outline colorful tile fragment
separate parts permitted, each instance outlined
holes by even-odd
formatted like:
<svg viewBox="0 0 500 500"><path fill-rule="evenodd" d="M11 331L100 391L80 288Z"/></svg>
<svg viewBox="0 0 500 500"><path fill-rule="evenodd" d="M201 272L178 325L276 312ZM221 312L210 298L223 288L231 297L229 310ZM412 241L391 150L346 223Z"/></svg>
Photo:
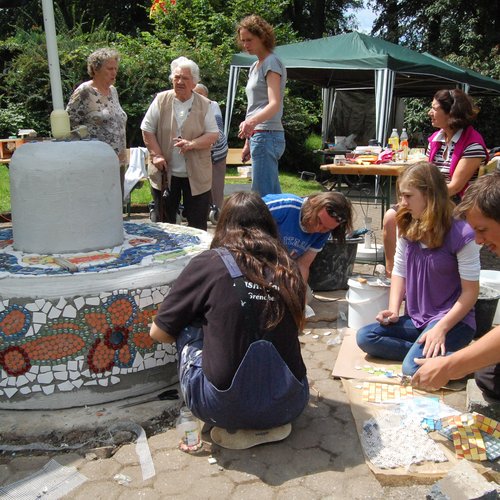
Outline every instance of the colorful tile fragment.
<svg viewBox="0 0 500 500"><path fill-rule="evenodd" d="M473 413L474 421L479 430L483 431L487 433L497 439L500 439L500 423L495 420L485 416L477 413Z"/></svg>
<svg viewBox="0 0 500 500"><path fill-rule="evenodd" d="M406 398L413 397L413 390L411 386L401 386L392 384L388 384L371 382L364 382L362 388L362 399L364 402L377 403L397 403Z"/></svg>
<svg viewBox="0 0 500 500"><path fill-rule="evenodd" d="M485 445L479 429L474 425L464 425L462 426L458 426L452 434L453 443L455 452L457 458L463 458L474 461L481 461L487 459Z"/></svg>
<svg viewBox="0 0 500 500"><path fill-rule="evenodd" d="M389 378L393 378L400 377L401 371L401 365L396 365L385 367L378 367L370 365L365 365L361 366L357 365L354 369L361 370L375 376L385 377Z"/></svg>
<svg viewBox="0 0 500 500"><path fill-rule="evenodd" d="M500 424L494 420L477 413L471 414L468 413L452 417L447 417L441 420L442 428L439 433L453 441L457 457L472 460L488 460L493 461L500 457ZM478 435L481 437L478 442Z"/></svg>

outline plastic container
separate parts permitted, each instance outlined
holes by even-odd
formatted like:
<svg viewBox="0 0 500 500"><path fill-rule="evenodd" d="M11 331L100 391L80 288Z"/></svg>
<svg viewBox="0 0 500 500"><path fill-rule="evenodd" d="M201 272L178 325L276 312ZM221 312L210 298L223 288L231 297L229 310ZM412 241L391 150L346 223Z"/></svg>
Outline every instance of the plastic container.
<svg viewBox="0 0 500 500"><path fill-rule="evenodd" d="M202 447L201 432L200 425L198 420L187 407L182 407L180 410L180 414L176 422L176 429L179 435L180 440L179 443L179 450L191 453L199 451Z"/></svg>
<svg viewBox="0 0 500 500"><path fill-rule="evenodd" d="M409 147L409 142L408 135L405 127L404 129L403 127L400 139L401 158L403 161L407 161L408 157Z"/></svg>
<svg viewBox="0 0 500 500"><path fill-rule="evenodd" d="M67 138L70 134L70 121L68 112L62 109L53 110L50 116L50 120L52 136L56 139L63 139Z"/></svg>
<svg viewBox="0 0 500 500"><path fill-rule="evenodd" d="M475 305L476 327L476 331L475 338L478 338L490 331L492 327L494 318L498 303L498 299L500 295L500 292L492 288L482 285L481 284L479 296Z"/></svg>
<svg viewBox="0 0 500 500"><path fill-rule="evenodd" d="M480 270L480 285L495 289L500 293L500 271L494 270ZM496 310L493 320L493 324L500 324L500 304L498 304Z"/></svg>
<svg viewBox="0 0 500 500"><path fill-rule="evenodd" d="M310 268L309 278L308 283L313 291L329 291L341 289L347 289L347 282L352 273L356 254L357 247L359 242L363 241L362 238L347 239L343 244L333 240L328 240L321 252L318 253Z"/></svg>
<svg viewBox="0 0 500 500"><path fill-rule="evenodd" d="M390 286L388 280L383 279L371 276L363 276L359 278L349 278L348 283L349 289L346 295L346 300L348 304L348 327L352 329L356 330L368 324L376 322L375 317L380 311L388 308Z"/></svg>
<svg viewBox="0 0 500 500"><path fill-rule="evenodd" d="M388 140L388 143L393 151L398 151L399 149L399 135L396 128L394 128Z"/></svg>

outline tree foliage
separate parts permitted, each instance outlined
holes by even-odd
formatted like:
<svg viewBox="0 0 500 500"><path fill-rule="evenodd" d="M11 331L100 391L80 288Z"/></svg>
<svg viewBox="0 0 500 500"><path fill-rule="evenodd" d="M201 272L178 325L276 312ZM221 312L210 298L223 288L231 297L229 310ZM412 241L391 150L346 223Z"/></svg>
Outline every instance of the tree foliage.
<svg viewBox="0 0 500 500"><path fill-rule="evenodd" d="M86 58L94 49L110 45L120 51L121 59L117 83L121 103L128 115L127 137L129 146L141 146L140 122L156 92L169 88L170 61L183 54L199 63L203 81L210 90L210 97L218 101L224 111L230 61L233 54L239 50L234 36L238 20L251 13L260 14L274 26L278 44L336 34L356 28L348 9L362 6L362 0L190 0L165 1L165 12L159 8L150 18L151 0L108 2L93 0L54 0L64 99L66 103L74 87L86 79ZM423 50L496 78L500 77L500 59L498 53L500 30L500 2L453 0L370 0L370 4L381 14L373 27L373 34L417 50ZM25 7L17 9L0 9L0 20L3 29L0 42L0 133L3 137L16 133L19 128L33 128L43 135L48 134L48 119L52 106L42 13L40 0L30 0ZM319 130L321 102L319 89L290 80L286 90L284 122L287 136L287 151L283 163L295 170L309 165L311 158L306 155L303 145L308 134ZM482 100L479 129L493 146L499 99ZM429 125L426 113L431 99L427 99L407 107L406 124L409 129L426 131ZM244 88L247 74L243 71L240 77L230 135L231 145L242 145L236 137L238 123L244 118L246 103Z"/></svg>
<svg viewBox="0 0 500 500"><path fill-rule="evenodd" d="M417 3L413 0L370 0L369 4L380 13L373 26L372 33L394 43L407 46L413 50L426 51L460 66L471 69L496 79L500 79L500 2L488 0L421 0ZM500 113L500 98L481 98L477 103L481 110L476 127L483 135L488 145L494 146L499 143L495 116ZM405 119L405 123L409 128L411 123L421 131L428 129L428 121L427 112L432 95L426 100L409 100Z"/></svg>

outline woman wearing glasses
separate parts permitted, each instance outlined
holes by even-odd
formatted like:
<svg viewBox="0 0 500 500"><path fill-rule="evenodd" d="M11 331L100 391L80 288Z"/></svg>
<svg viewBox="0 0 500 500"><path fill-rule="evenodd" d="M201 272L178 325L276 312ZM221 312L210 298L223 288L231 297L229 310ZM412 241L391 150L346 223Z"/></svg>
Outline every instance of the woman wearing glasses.
<svg viewBox="0 0 500 500"><path fill-rule="evenodd" d="M330 236L341 242L345 240L345 235L352 230L352 206L349 200L342 194L338 192L322 192L303 198L293 194L269 194L263 198L277 224L281 239L291 256L297 263L306 284L309 277L309 269L316 256L320 252Z"/></svg>
<svg viewBox="0 0 500 500"><path fill-rule="evenodd" d="M458 89L450 90L439 90L434 96L429 114L432 126L439 129L428 138L429 143L426 154L430 163L436 165L441 172L445 179L449 195L455 202L459 202L468 185L477 178L479 167L488 161L488 154L486 145L481 135L472 127L472 123L475 119L479 111L470 97L464 92ZM396 206L386 212L383 223L383 230L384 248L386 259L386 273L390 276L392 272L396 242Z"/></svg>

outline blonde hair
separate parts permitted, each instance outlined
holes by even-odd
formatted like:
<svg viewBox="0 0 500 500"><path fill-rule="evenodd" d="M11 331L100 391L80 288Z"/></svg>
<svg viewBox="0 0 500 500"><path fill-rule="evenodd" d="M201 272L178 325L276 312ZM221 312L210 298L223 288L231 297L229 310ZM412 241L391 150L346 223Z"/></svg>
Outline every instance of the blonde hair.
<svg viewBox="0 0 500 500"><path fill-rule="evenodd" d="M401 197L401 187L410 187L416 189L422 193L426 201L426 206L420 218L415 220L409 211L404 207L399 208L396 216L396 220L400 236L410 241L424 241L429 248L437 248L442 245L445 237L451 227L454 204L450 199L444 177L436 166L427 162L419 162L407 167L398 178L397 187L398 197Z"/></svg>

